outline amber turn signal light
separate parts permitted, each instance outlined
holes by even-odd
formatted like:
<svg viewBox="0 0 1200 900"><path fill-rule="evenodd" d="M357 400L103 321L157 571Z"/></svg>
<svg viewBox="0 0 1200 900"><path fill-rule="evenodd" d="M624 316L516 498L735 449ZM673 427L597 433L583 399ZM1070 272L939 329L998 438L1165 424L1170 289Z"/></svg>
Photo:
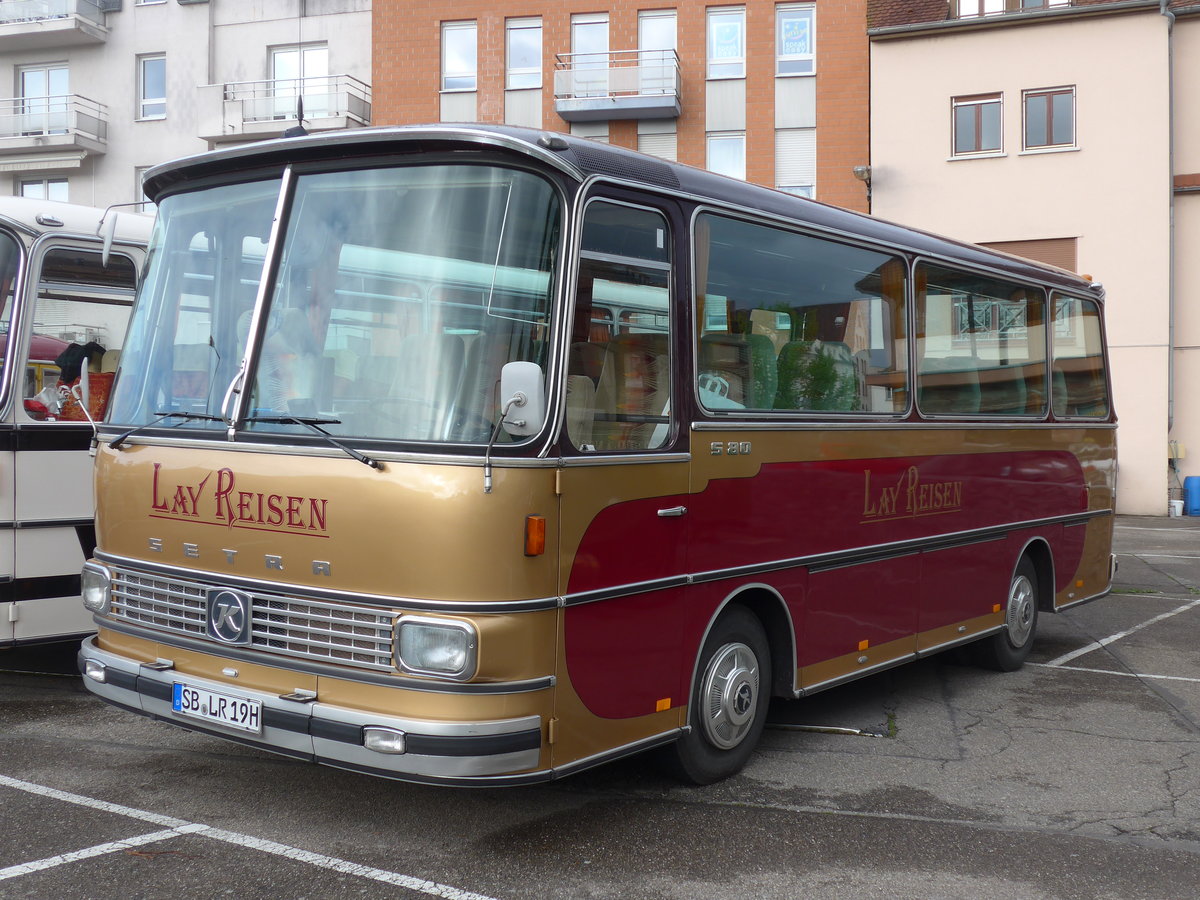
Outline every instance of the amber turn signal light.
<svg viewBox="0 0 1200 900"><path fill-rule="evenodd" d="M546 524L544 516L536 515L528 515L525 520L524 554L528 557L542 555L545 551Z"/></svg>

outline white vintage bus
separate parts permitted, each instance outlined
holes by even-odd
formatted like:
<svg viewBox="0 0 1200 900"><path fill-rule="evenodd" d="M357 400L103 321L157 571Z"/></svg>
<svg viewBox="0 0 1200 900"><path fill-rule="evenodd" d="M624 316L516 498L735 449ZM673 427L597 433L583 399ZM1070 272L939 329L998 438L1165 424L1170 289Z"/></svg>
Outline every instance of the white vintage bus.
<svg viewBox="0 0 1200 900"><path fill-rule="evenodd" d="M69 640L95 630L93 621L79 603L79 570L95 546L89 446L94 432L89 417L100 419L106 404L154 217L26 198L0 197L0 346L4 355L0 376L0 648L35 642ZM101 220L108 226L101 237Z"/></svg>

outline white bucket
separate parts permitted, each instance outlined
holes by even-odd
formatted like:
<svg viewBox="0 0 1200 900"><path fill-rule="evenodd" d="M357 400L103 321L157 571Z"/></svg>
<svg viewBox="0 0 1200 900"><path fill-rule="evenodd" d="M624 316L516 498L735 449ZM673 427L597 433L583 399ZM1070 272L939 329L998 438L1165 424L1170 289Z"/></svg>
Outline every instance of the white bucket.
<svg viewBox="0 0 1200 900"><path fill-rule="evenodd" d="M1184 501L1182 500L1169 500L1169 517L1180 517L1183 515Z"/></svg>

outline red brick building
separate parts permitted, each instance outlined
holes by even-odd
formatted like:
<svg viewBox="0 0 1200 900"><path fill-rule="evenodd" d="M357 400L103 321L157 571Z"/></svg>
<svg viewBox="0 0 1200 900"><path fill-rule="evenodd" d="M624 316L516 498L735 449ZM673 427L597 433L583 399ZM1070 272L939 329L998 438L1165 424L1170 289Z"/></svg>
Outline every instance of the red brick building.
<svg viewBox="0 0 1200 900"><path fill-rule="evenodd" d="M869 146L869 49L866 32L866 0L791 2L748 0L742 4L655 3L612 0L598 5L575 0L536 4L525 0L440 0L375 0L373 49L374 123L379 125L445 121L472 121L525 125L591 137L861 211L868 210Z"/></svg>

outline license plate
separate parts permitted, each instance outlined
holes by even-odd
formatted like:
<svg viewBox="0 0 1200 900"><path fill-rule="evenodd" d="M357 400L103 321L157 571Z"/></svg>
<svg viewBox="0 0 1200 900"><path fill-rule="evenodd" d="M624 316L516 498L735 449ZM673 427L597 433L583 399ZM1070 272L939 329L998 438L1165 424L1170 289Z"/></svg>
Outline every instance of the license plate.
<svg viewBox="0 0 1200 900"><path fill-rule="evenodd" d="M262 723L262 707L260 702L226 695L181 683L173 683L172 710L181 715L255 734L261 733Z"/></svg>

